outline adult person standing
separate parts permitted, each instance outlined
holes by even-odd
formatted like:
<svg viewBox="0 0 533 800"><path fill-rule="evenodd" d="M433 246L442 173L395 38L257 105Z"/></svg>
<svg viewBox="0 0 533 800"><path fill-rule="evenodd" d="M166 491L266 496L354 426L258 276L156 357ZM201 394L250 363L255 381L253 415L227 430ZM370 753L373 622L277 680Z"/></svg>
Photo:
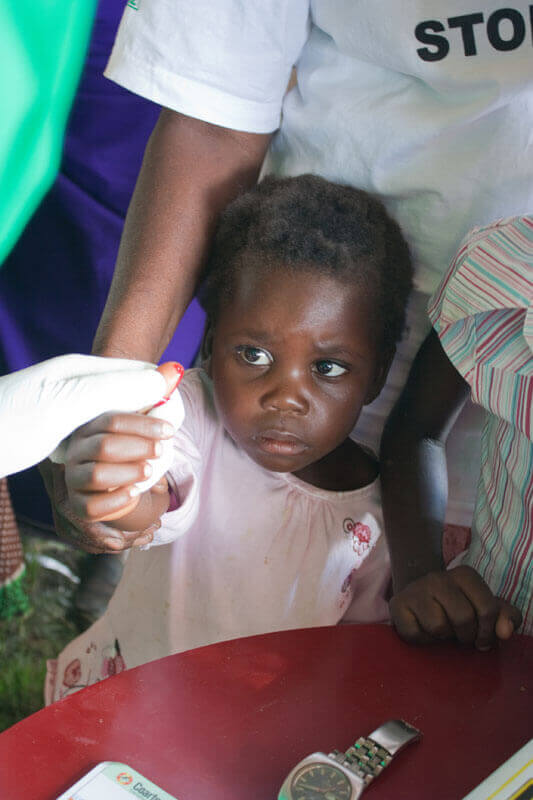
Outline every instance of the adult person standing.
<svg viewBox="0 0 533 800"><path fill-rule="evenodd" d="M59 163L64 128L83 61L94 13L95 0L76 6L66 0L53 3L16 0L0 4L0 49L2 53L4 73L0 88L0 106L2 110L2 124L0 128L0 159L2 166L0 177L0 267L53 179ZM25 609L27 602L21 584L24 567L22 549L6 479L0 476L0 620ZM2 291L0 270L0 319L8 310L9 301Z"/></svg>
<svg viewBox="0 0 533 800"><path fill-rule="evenodd" d="M6 375L47 359L67 353L88 353L109 291L124 220L146 144L158 117L157 106L106 80L102 74L111 49L124 5L123 0L101 0L94 4L94 20L87 55L66 128L59 173L0 269L0 375ZM36 468L10 477L9 486L16 512L38 523L52 523L49 505ZM166 354L168 360L178 359L188 367L194 359L203 330L203 313L195 302L172 340ZM56 96L63 77L69 86L72 81L71 70L74 47L72 43L69 51L63 52L63 63L69 63L69 70L57 68L52 81L54 92L41 76L47 74L38 58L42 47L32 50L31 57L36 63L35 71L42 78L44 98L49 98L48 113L59 115ZM45 146L32 141L31 148L21 132L17 139L39 154ZM16 151L11 158L16 161L28 162L29 154ZM28 49L31 38L27 36L20 44ZM63 103L68 108L73 99L70 93ZM59 149L63 137L58 134L56 145ZM32 501L30 513L27 498L31 493ZM76 16L74 9L70 9L71 18Z"/></svg>
<svg viewBox="0 0 533 800"><path fill-rule="evenodd" d="M363 440L376 447L385 418L404 381L412 359L429 328L425 307L464 234L471 228L505 215L525 213L533 201L533 90L532 6L524 0L504 8L499 0L486 0L473 10L464 0L399 2L388 0L314 0L274 0L269 4L231 0L165 3L161 0L129 0L107 70L108 77L165 107L149 142L126 223L112 287L93 347L98 354L157 359L194 292L217 213L229 200L256 180L273 132L277 130L267 160L267 169L285 175L312 172L377 193L404 230L412 251L416 272L416 288L411 304L408 334L401 347L382 399L361 418ZM470 524L477 461L477 428L467 419L457 425L451 451L449 521ZM403 554L411 566L402 572L407 582L441 566L441 555L421 541L414 551ZM297 74L296 86L284 96L293 64ZM104 548L101 531L93 537Z"/></svg>
<svg viewBox="0 0 533 800"><path fill-rule="evenodd" d="M1 83L5 122L0 129L0 148L7 166L0 180L0 261L8 254L0 269L0 377L42 361L71 352L88 353L109 291L124 220L146 143L158 117L159 107L102 77L124 6L124 0L91 0L77 5L65 0L54 4L53 14L47 4L16 0L0 8L1 36L14 79ZM22 564L22 549L13 513L33 530L52 531L52 512L37 467L12 475L0 485L0 551L10 554L4 573L19 574ZM91 619L100 614L120 575L121 565L117 558L95 556L84 561L82 581L74 599L79 615ZM196 354L203 330L203 314L197 302L192 304L168 346L166 356L190 366Z"/></svg>

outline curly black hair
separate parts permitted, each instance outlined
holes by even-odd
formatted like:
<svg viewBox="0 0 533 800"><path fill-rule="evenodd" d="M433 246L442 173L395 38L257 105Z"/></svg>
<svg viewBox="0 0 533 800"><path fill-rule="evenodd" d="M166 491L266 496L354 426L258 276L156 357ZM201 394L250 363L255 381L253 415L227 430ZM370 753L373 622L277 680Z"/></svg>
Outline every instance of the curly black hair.
<svg viewBox="0 0 533 800"><path fill-rule="evenodd" d="M248 269L248 264L260 269L315 270L340 280L356 282L364 288L374 300L374 316L382 332L382 345L385 352L390 352L401 337L405 322L406 306L412 283L413 270L408 247L397 223L390 217L381 201L364 191L349 186L336 184L314 175L306 174L297 177L285 178L267 177L253 188L233 201L221 215L207 262L201 298L210 319L215 323L218 309L231 298L236 270Z"/></svg>

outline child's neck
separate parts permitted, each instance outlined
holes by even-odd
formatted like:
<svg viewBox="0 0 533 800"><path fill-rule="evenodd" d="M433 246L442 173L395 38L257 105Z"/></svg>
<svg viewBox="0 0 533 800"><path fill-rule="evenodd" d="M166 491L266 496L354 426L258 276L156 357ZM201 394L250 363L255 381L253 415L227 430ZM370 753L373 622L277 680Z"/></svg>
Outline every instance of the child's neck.
<svg viewBox="0 0 533 800"><path fill-rule="evenodd" d="M362 488L373 482L379 474L379 465L376 459L367 451L354 441L348 438L341 445L318 461L311 464L299 471L294 473L300 479L318 488L333 491L349 491Z"/></svg>

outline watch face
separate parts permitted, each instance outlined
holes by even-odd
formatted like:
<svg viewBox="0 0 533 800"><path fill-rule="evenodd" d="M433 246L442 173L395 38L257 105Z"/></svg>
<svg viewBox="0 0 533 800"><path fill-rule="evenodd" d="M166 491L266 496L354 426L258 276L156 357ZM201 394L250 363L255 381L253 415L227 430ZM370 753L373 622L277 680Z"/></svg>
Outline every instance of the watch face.
<svg viewBox="0 0 533 800"><path fill-rule="evenodd" d="M348 778L342 770L330 764L317 762L304 766L294 777L291 784L291 793L293 800L349 800L352 796L352 786Z"/></svg>

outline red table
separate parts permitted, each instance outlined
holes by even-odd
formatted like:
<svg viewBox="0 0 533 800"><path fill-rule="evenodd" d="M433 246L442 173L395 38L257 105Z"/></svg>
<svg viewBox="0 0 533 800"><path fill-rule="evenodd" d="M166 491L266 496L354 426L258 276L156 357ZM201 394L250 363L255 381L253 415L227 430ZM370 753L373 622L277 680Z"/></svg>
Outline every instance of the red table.
<svg viewBox="0 0 533 800"><path fill-rule="evenodd" d="M388 718L403 718L423 730L423 742L409 746L368 790L368 800L458 800L533 736L533 638L516 637L494 652L480 653L450 645L415 648L402 643L390 628L383 626L343 626L278 633L222 643L162 659L126 672L84 690L29 717L0 735L0 800L52 800L102 759L125 762L181 800L273 800L287 772L300 758L315 750L345 749L361 734L367 734Z"/></svg>

